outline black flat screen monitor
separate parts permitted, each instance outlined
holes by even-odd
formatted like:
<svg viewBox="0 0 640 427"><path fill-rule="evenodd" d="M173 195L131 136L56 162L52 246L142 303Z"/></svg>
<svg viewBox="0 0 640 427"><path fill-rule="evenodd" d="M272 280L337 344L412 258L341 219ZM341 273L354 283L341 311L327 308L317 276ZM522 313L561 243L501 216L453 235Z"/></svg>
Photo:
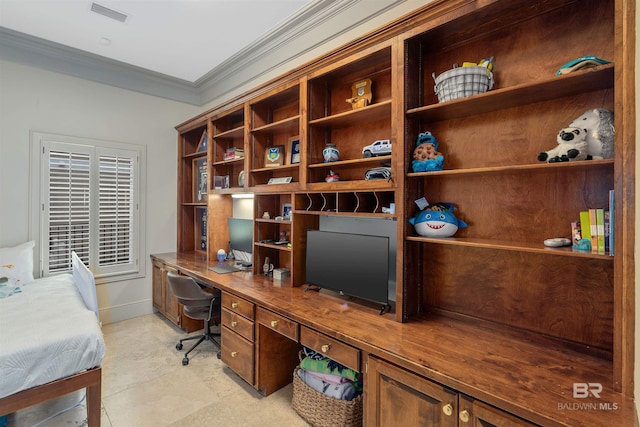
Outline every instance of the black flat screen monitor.
<svg viewBox="0 0 640 427"><path fill-rule="evenodd" d="M230 243L230 247L232 250L241 251L249 253L252 253L253 245L253 221L248 219L228 218L228 227Z"/></svg>
<svg viewBox="0 0 640 427"><path fill-rule="evenodd" d="M306 282L310 285L332 290L343 294L386 305L388 301L389 249L389 237L342 233L314 230L307 230L306 268Z"/></svg>

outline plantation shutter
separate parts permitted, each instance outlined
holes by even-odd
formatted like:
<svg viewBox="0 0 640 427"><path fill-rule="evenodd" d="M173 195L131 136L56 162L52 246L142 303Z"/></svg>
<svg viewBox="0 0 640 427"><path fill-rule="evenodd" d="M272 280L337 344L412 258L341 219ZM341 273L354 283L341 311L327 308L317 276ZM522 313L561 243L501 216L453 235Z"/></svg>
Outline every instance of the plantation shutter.
<svg viewBox="0 0 640 427"><path fill-rule="evenodd" d="M80 147L73 147L66 144L55 144L56 149L50 149L48 167L49 173L48 184L48 239L49 253L48 272L68 271L71 267L71 251L75 251L84 262L88 263L90 247L90 227L91 191L90 187L91 155L89 151Z"/></svg>
<svg viewBox="0 0 640 427"><path fill-rule="evenodd" d="M99 156L99 199L98 265L102 267L106 266L128 264L132 263L133 255L132 246L133 242L134 210L134 158L107 154Z"/></svg>
<svg viewBox="0 0 640 427"><path fill-rule="evenodd" d="M86 145L44 140L42 153L45 157L42 186L45 190L42 207L44 219L41 224L42 236L48 236L48 250L42 261L44 275L71 270L71 251L75 251L85 264L89 266L97 277L125 275L138 272L137 248L139 236L139 204L137 200L139 189L139 167L137 151L118 148Z"/></svg>

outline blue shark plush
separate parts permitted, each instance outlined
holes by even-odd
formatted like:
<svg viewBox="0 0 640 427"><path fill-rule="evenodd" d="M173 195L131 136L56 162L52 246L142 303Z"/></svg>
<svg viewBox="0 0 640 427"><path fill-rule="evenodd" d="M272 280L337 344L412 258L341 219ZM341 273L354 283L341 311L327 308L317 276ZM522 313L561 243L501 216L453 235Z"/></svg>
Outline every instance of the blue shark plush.
<svg viewBox="0 0 640 427"><path fill-rule="evenodd" d="M431 205L408 221L412 224L419 235L426 237L450 237L454 235L458 229L468 227L464 221L460 220L453 214L454 208L453 204L446 202Z"/></svg>

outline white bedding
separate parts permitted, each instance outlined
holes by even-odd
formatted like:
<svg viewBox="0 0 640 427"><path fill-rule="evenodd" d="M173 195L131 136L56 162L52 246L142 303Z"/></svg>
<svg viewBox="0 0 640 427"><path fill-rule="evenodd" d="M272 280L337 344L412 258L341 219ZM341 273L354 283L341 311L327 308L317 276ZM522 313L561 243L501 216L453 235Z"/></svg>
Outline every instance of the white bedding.
<svg viewBox="0 0 640 427"><path fill-rule="evenodd" d="M70 273L37 279L22 287L22 292L0 300L0 399L16 392L72 375L83 370L99 366L104 356L105 346L98 319L95 313L87 309Z"/></svg>

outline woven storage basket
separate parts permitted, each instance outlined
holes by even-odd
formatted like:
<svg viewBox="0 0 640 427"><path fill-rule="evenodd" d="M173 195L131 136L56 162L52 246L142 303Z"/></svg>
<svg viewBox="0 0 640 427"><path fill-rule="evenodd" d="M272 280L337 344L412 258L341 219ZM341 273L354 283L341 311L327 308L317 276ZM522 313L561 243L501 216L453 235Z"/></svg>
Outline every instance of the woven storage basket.
<svg viewBox="0 0 640 427"><path fill-rule="evenodd" d="M301 379L297 373L299 366L293 371L293 392L292 405L295 411L304 419L315 427L362 426L363 406L363 394L350 401L342 400L331 397L317 391L310 387Z"/></svg>
<svg viewBox="0 0 640 427"><path fill-rule="evenodd" d="M488 71L486 67L480 66L471 66L467 67L462 67L454 68L443 73L438 76L433 75L435 82L434 90L438 97L439 102L449 101L485 92L491 89L494 84L492 72Z"/></svg>

